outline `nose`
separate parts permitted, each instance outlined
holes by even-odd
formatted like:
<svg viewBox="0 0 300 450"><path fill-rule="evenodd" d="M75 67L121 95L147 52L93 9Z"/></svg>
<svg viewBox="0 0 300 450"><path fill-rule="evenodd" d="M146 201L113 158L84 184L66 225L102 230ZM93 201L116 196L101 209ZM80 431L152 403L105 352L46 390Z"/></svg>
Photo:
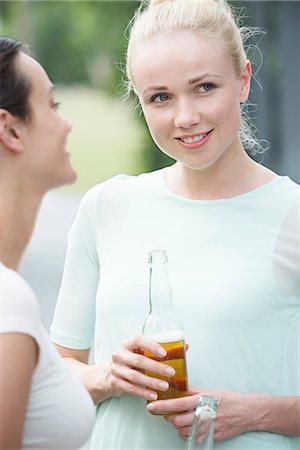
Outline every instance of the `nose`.
<svg viewBox="0 0 300 450"><path fill-rule="evenodd" d="M63 116L65 122L68 130L68 133L70 133L73 127L72 124L69 119L65 116Z"/></svg>
<svg viewBox="0 0 300 450"><path fill-rule="evenodd" d="M194 101L190 99L181 99L177 104L174 119L174 123L177 128L191 128L199 123L200 119L200 113Z"/></svg>

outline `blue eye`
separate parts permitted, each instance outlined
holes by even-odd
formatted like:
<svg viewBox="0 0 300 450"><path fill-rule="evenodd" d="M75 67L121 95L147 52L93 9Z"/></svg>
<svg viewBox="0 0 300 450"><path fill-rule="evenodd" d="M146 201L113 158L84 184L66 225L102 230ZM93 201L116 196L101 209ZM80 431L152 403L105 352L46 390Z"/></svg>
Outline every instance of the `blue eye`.
<svg viewBox="0 0 300 450"><path fill-rule="evenodd" d="M208 83L203 83L198 87L198 91L202 93L206 93L212 90L215 86L213 83L207 82Z"/></svg>
<svg viewBox="0 0 300 450"><path fill-rule="evenodd" d="M157 95L153 97L152 98L152 102L161 103L166 101L170 98L169 97L167 94L161 94Z"/></svg>

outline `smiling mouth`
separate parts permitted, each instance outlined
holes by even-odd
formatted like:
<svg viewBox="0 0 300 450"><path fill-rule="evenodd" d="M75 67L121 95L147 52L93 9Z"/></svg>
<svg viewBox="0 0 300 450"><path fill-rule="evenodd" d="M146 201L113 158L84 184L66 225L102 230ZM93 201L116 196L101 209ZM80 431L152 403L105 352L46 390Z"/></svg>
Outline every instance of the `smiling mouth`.
<svg viewBox="0 0 300 450"><path fill-rule="evenodd" d="M190 144L199 142L203 140L212 130L211 131L204 133L199 134L192 137L185 137L177 138L186 144Z"/></svg>

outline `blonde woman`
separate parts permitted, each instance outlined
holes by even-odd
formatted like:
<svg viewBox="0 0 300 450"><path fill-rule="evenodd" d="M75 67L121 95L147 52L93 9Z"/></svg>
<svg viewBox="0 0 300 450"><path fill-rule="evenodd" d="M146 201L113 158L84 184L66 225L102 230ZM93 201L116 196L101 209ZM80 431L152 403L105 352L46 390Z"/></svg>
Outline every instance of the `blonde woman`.
<svg viewBox="0 0 300 450"><path fill-rule="evenodd" d="M83 381L99 407L91 449L145 450L182 449L191 423L198 393L211 393L220 400L215 429L215 450L295 450L299 448L300 425L299 357L300 295L299 269L300 224L300 187L288 177L280 176L254 161L244 147L253 152L258 145L241 118L241 105L247 101L251 82L251 64L245 53L242 34L226 1L165 1L144 2L131 23L127 55L127 74L130 88L136 93L151 134L158 148L176 161L169 167L136 177L120 176L94 187L84 198L71 232L65 270L52 330L52 337L60 351ZM165 389L159 379L146 377L143 368L159 374L163 373L161 363L149 360L140 354L145 349L159 354L154 342L139 336L148 310L148 278L147 253L156 247L168 250L175 307L183 321L189 346L188 356L189 394L186 398L150 403L146 409L145 399L155 398L156 391ZM156 413L173 410L182 413L162 418L148 413L147 408ZM95 343L95 365L87 365L89 350Z"/></svg>
<svg viewBox="0 0 300 450"><path fill-rule="evenodd" d="M50 189L75 182L77 175L70 161L70 155L67 150L67 139L72 127L69 121L59 113L53 85L41 65L24 51L21 43L11 39L0 37L0 76L1 80L0 103L0 291L1 313L0 342L0 450L38 449L79 449L87 440L91 431L95 414L92 400L84 387L69 371L55 349L41 321L39 304L32 290L18 272L23 254L32 234L37 214L44 195Z"/></svg>

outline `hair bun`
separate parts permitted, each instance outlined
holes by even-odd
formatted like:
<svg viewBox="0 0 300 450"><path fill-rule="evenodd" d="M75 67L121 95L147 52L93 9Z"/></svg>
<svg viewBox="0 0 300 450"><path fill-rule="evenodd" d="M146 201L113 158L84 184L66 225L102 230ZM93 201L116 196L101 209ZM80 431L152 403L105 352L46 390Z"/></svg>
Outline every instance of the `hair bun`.
<svg viewBox="0 0 300 450"><path fill-rule="evenodd" d="M183 0L144 0L145 3L156 4L158 4L170 2L183 1ZM226 0L204 0L205 1L210 1L214 3L218 3L224 5L226 2ZM196 2L197 0L184 0L186 1L194 1ZM204 1L202 0L198 0L199 2Z"/></svg>
<svg viewBox="0 0 300 450"><path fill-rule="evenodd" d="M228 5L227 0L141 0L141 6L145 7L149 6L150 8L155 6L173 2L173 3L177 2L188 1L198 2L200 3L202 1L214 3L224 7L224 6L227 7Z"/></svg>
<svg viewBox="0 0 300 450"><path fill-rule="evenodd" d="M150 3L150 6L158 4L167 3L167 2L178 1L176 0L148 0L148 3Z"/></svg>
<svg viewBox="0 0 300 450"><path fill-rule="evenodd" d="M150 3L155 4L162 3L170 0L150 0Z"/></svg>

